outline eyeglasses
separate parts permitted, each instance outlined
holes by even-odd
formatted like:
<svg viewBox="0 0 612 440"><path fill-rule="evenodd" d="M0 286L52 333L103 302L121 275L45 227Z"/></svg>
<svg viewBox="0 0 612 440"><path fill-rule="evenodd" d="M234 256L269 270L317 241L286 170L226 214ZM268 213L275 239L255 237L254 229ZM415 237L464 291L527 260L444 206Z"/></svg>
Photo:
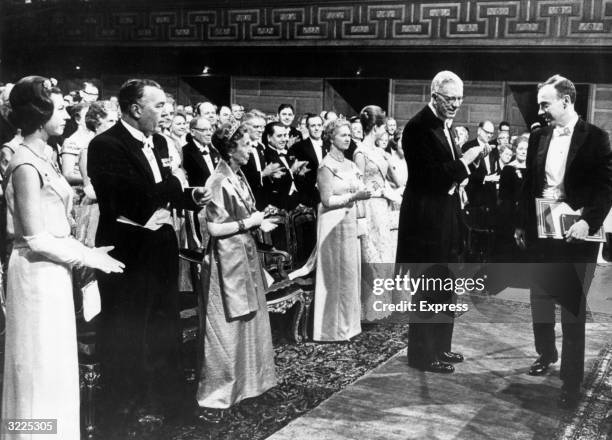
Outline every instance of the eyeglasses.
<svg viewBox="0 0 612 440"><path fill-rule="evenodd" d="M449 103L453 103L460 104L462 103L464 98L462 96L458 97L450 97L445 95L438 92L437 92L434 94L440 97L445 101Z"/></svg>

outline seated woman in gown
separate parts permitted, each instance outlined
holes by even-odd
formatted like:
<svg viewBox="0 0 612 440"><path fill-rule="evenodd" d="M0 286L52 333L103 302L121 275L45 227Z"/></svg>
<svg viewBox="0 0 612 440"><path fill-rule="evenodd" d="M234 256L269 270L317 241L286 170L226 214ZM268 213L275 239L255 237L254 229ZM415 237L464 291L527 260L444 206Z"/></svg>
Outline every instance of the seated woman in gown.
<svg viewBox="0 0 612 440"><path fill-rule="evenodd" d="M344 120L336 119L327 125L325 131L325 141L331 143L328 154L323 158L318 170L317 183L321 197L318 213L317 234L317 254L314 308L313 339L317 341L347 341L361 332L360 316L361 252L357 227L357 210L355 201L368 199L371 194L362 184L359 171L353 162L345 158L344 152L349 146L351 139L350 124Z"/></svg>
<svg viewBox="0 0 612 440"><path fill-rule="evenodd" d="M52 149L47 143L49 137L62 135L68 116L61 91L52 87L49 80L38 76L30 76L19 80L10 94L12 124L21 129L24 139L13 157L7 172L6 200L8 209L7 224L14 241L8 272L6 332L1 419L57 419L57 434L44 437L66 440L79 440L79 380L75 315L73 299L72 266L86 266L106 272L122 272L124 265L106 254L112 247L88 248L70 236L72 219L68 218L73 191L55 163L50 160ZM0 438L17 438L3 430Z"/></svg>
<svg viewBox="0 0 612 440"><path fill-rule="evenodd" d="M203 421L218 422L222 416L222 411L245 399L260 395L276 385L275 367L270 325L266 303L264 278L252 232L260 228L266 231L272 230L276 225L264 218L264 213L256 210L253 194L240 168L248 162L252 142L246 126L240 125L230 138L216 144L222 159L205 185L211 190L212 198L205 209L206 225L210 240L202 274L204 298L200 301L200 327L203 334L203 353L197 395L197 400L201 410L200 417Z"/></svg>

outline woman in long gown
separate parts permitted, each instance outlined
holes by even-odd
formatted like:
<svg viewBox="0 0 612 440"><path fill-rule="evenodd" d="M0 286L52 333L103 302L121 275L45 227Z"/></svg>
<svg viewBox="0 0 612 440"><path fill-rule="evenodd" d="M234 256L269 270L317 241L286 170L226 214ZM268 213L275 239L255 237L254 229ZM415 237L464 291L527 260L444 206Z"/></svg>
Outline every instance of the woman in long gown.
<svg viewBox="0 0 612 440"><path fill-rule="evenodd" d="M268 231L277 226L264 218L264 213L256 211L254 198L240 167L247 163L251 149L251 141L246 127L242 124L227 141L218 145L222 159L206 183L212 194L212 199L206 207L207 230L211 237L203 271L203 292L207 292L201 304L201 327L204 333L203 362L201 367L197 398L198 403L202 410L201 416L206 420L217 420L221 415L219 411L230 407L244 399L257 396L276 385L274 357L269 320L265 296L265 285L254 239L251 232L259 228Z"/></svg>
<svg viewBox="0 0 612 440"><path fill-rule="evenodd" d="M369 322L380 320L392 313L386 309L382 309L382 304L389 304L393 302L393 291L387 291L381 294L374 294L373 289L374 279L394 278L394 263L397 244L391 231L391 199L397 200L397 196L386 183L388 173L395 181L394 171L390 166L391 155L376 145L379 138L387 135L385 128L385 115L380 107L371 105L366 107L359 113L364 132L364 137L360 147L354 151L354 161L362 174L364 183L372 192L372 198L364 202L367 233L361 236L362 282L361 287L362 321Z"/></svg>
<svg viewBox="0 0 612 440"><path fill-rule="evenodd" d="M319 166L317 182L321 197L318 213L317 234L317 254L313 328L313 340L318 341L347 341L361 332L360 317L361 308L360 303L361 266L360 251L357 227L357 212L355 201L367 199L370 195L361 182L359 171L354 163L344 157L344 151L349 148L351 137L350 124L343 120L335 120L326 125L326 138L331 140L330 150Z"/></svg>
<svg viewBox="0 0 612 440"><path fill-rule="evenodd" d="M107 272L121 272L124 265L106 254L113 247L89 249L70 236L71 227L70 214L72 189L50 158L51 147L47 145L48 137L62 134L68 116L65 110L63 97L59 89L52 88L49 80L38 76L30 76L20 80L11 91L11 122L22 130L24 137L22 145L16 152L8 169L6 195L8 210L8 228L14 237L14 246L10 257L8 274L6 335L1 419L57 419L57 434L44 437L65 440L80 440L79 417L79 383L75 315L73 300L71 270L73 266L87 266ZM3 429L0 438L25 440L39 437L31 434L13 434Z"/></svg>

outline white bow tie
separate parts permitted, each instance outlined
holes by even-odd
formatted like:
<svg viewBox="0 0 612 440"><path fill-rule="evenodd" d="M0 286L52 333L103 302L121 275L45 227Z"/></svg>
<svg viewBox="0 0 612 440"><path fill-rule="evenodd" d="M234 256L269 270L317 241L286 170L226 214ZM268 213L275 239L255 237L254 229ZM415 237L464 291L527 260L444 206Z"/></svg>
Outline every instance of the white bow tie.
<svg viewBox="0 0 612 440"><path fill-rule="evenodd" d="M151 149L152 151L154 144L153 146L153 142L152 137L148 137L143 140L143 149Z"/></svg>
<svg viewBox="0 0 612 440"><path fill-rule="evenodd" d="M568 127L559 127L555 128L554 132L556 136L570 136L572 132L570 128Z"/></svg>

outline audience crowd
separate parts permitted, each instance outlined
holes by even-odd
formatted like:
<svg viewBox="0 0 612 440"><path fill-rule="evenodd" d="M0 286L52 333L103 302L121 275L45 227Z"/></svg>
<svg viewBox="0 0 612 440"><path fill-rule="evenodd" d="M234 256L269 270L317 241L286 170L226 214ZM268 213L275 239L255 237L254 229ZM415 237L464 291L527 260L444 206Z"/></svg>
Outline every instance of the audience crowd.
<svg viewBox="0 0 612 440"><path fill-rule="evenodd" d="M249 397L258 396L276 385L271 335L264 291L268 284L256 252L260 241L286 251L289 244L279 225L280 214L307 208L316 219L316 240L307 251L316 265L312 336L315 341L347 341L361 333L361 323L377 322L391 313L374 309L374 301L394 302L394 292L376 296L371 289L374 278L393 278L400 204L409 177L402 142L402 128L377 105L367 105L356 115L342 115L331 109L301 115L290 103L280 103L274 115L236 103L179 102L152 81L124 85L118 96L101 96L94 82L85 82L81 89L62 95L54 79L28 77L0 89L0 177L3 181L0 220L0 255L5 273L11 257L11 268L2 288L7 292L8 321L2 418L31 418L39 414L28 405L33 398L41 409L71 422L61 438L78 439L78 401L72 284L82 286L81 280L70 280L72 267L85 266L95 268L106 286L128 277L135 283L148 283L143 271L135 275L130 265L145 245L117 227L100 239L98 225L113 222L140 228L136 234L154 234L171 225L178 246L204 251L202 278L204 296L199 303L201 340L197 400L202 420L218 421L220 412ZM492 229L493 240L473 240L466 255L475 261L515 261L513 226L524 178L530 131L540 127L511 127L507 121L482 120L474 132L462 125L449 128L458 152L481 145L483 153L469 165L469 176L458 186L466 229ZM140 369L129 363L105 365L101 374L114 371L102 385L111 389L127 381L115 379L117 365L141 371L143 387L133 391L116 409L157 415L166 413L164 395L147 386L165 376L154 368ZM119 148L106 138L135 136L144 154L111 157ZM55 383L52 389L25 383L15 368L22 361L36 369L36 382ZM103 314L109 324L109 306L120 315L123 300L111 301L101 287ZM45 302L29 305L15 299L19 289L35 296L40 289ZM134 166L121 168L126 175L115 175L108 165L119 160L134 160ZM65 329L46 328L48 314L61 314ZM174 332L173 316L146 322ZM109 247L120 245L113 240L125 240L134 255L120 255ZM191 279L187 268L179 268L176 291ZM51 262L41 269L29 257L38 252ZM153 311L159 310L165 292L150 300ZM37 336L23 328L28 321L41 326ZM154 351L145 360L153 365L164 357ZM138 171L146 168L147 180L136 184ZM106 336L122 339L117 331L105 331ZM61 280L51 293L49 279ZM125 342L102 345L108 351ZM30 388L45 390L41 395L29 393ZM159 349L174 346L168 339ZM60 395L69 405L56 404ZM128 197L139 190L142 199Z"/></svg>

